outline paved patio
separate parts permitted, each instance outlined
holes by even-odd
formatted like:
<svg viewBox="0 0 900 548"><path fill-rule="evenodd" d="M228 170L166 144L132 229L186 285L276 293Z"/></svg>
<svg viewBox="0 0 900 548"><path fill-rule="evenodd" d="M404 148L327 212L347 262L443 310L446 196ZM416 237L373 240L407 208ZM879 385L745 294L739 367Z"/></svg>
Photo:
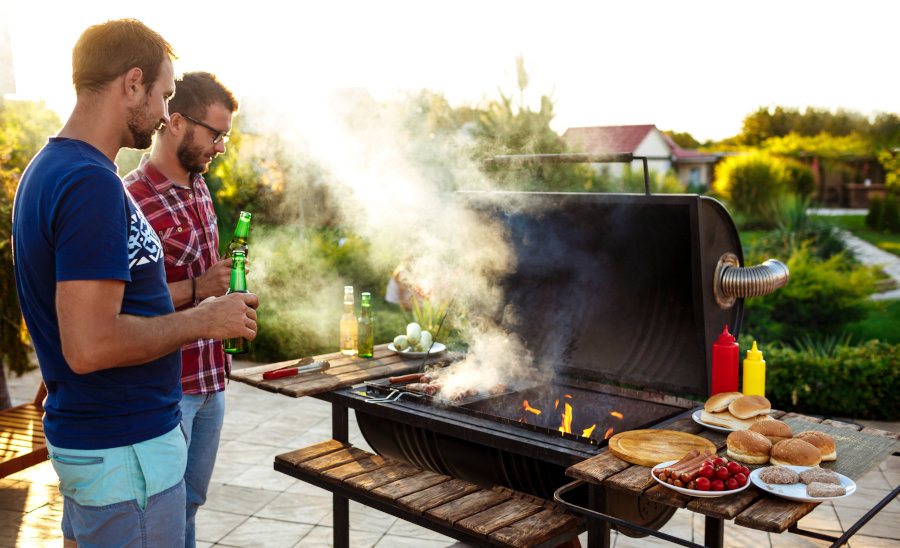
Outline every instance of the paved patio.
<svg viewBox="0 0 900 548"><path fill-rule="evenodd" d="M273 471L273 456L331 438L330 404L310 398L292 399L233 382L227 389L227 411L220 450L207 503L199 512L197 530L198 546L261 547L265 548L332 546L331 493ZM57 477L48 462L0 480L0 547L61 546L60 520L63 501L56 488ZM454 540L352 502L350 507L351 545L355 547L398 548L436 548L457 545ZM800 527L837 535L900 482L900 458L894 457L859 480L857 494L837 502L823 504L800 522ZM852 539L852 548L900 546L900 500L895 500ZM724 535L728 547L800 547L827 546L827 543L789 534L770 534L748 530L727 522ZM681 509L663 528L664 532L703 543L703 518ZM34 373L10 381L14 400L18 403L32 398L40 378ZM634 539L614 533L614 547L675 546L652 538ZM368 449L350 413L350 441L359 448ZM878 427L898 432L899 424L873 424Z"/></svg>

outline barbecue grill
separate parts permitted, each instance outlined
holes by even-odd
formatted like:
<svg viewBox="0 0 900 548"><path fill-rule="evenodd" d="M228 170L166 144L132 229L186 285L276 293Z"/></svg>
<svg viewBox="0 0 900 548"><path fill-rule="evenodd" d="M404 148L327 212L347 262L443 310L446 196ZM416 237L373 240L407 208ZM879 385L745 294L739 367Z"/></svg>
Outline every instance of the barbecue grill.
<svg viewBox="0 0 900 548"><path fill-rule="evenodd" d="M707 398L710 392L711 344L726 325L732 333L740 333L744 297L766 294L787 282L787 268L776 260L745 270L737 231L725 207L711 198L691 195L589 194L475 192L460 195L469 208L486 222L501 227L515 253L516 267L497 281L507 306L496 321L524 342L536 366L536 376L553 380L519 390L452 401L409 392L385 379L367 383L364 391L354 388L332 391L319 397L355 410L358 424L368 444L380 455L400 459L422 468L485 485L500 484L547 499L566 482L565 468L599 453L612 433L664 425L687 416L697 403L688 397ZM658 529L675 509L629 495L606 492L599 506L633 523ZM570 432L560 432L564 405L570 404ZM447 358L450 367L459 355Z"/></svg>

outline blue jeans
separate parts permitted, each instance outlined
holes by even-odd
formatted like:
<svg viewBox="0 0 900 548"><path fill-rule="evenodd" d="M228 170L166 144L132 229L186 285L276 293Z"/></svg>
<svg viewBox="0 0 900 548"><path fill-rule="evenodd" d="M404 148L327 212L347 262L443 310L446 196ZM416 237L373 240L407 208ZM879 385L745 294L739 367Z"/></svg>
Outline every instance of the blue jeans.
<svg viewBox="0 0 900 548"><path fill-rule="evenodd" d="M181 406L183 425L188 445L188 457L185 475L186 501L185 548L195 547L195 516L200 506L205 503L208 487L214 466L224 417L225 403L224 391L208 394L183 394Z"/></svg>

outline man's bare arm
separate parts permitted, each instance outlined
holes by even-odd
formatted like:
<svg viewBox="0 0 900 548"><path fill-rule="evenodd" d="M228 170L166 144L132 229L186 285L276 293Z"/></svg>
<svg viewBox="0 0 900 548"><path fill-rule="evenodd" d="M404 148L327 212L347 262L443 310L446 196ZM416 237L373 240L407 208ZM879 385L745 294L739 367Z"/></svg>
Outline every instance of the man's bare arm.
<svg viewBox="0 0 900 548"><path fill-rule="evenodd" d="M163 356L198 338L224 339L234 337L255 338L257 328L255 307L259 304L255 294L242 293L209 299L196 308L156 317L146 317L120 313L125 282L117 280L80 280L57 283L56 307L59 323L63 355L74 372L82 374L110 368L142 364Z"/></svg>

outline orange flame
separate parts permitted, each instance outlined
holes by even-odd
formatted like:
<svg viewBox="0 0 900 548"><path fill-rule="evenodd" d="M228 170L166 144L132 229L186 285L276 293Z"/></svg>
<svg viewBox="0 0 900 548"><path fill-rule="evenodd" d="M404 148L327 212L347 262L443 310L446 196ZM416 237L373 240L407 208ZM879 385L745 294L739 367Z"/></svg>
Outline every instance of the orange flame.
<svg viewBox="0 0 900 548"><path fill-rule="evenodd" d="M531 407L528 401L527 400L523 400L522 406L523 406L524 411L530 412L536 415L540 415L541 414L541 410Z"/></svg>
<svg viewBox="0 0 900 548"><path fill-rule="evenodd" d="M606 432L604 439L609 439L609 438L613 433L614 430L611 426Z"/></svg>
<svg viewBox="0 0 900 548"><path fill-rule="evenodd" d="M570 404L566 403L565 406L565 410L562 416L562 421L560 426L559 431L566 433L571 433L571 427L573 416L572 408Z"/></svg>
<svg viewBox="0 0 900 548"><path fill-rule="evenodd" d="M554 408L555 410L558 409L559 401L559 399L556 399L555 401Z"/></svg>
<svg viewBox="0 0 900 548"><path fill-rule="evenodd" d="M612 416L619 419L623 419L623 414L619 412L615 411L608 413Z"/></svg>
<svg viewBox="0 0 900 548"><path fill-rule="evenodd" d="M588 428L583 430L582 435L582 437L590 437L592 433L596 426L596 423Z"/></svg>

